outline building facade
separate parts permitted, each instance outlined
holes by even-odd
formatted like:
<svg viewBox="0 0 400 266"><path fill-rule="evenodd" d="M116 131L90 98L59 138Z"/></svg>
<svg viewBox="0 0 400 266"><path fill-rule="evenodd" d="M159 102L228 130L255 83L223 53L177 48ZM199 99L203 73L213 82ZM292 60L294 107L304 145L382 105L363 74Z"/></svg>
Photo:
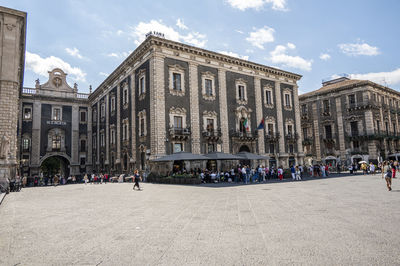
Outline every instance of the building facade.
<svg viewBox="0 0 400 266"><path fill-rule="evenodd" d="M300 120L297 81L302 77L296 74L224 55L150 35L89 97L88 113L93 117L88 130L88 142L92 150L92 164L95 171L128 172L134 168L149 169L149 160L175 152L186 151L198 154L219 151L230 153L246 151L270 156L269 164L287 167L291 164L303 162L303 149L301 141ZM264 119L265 129L257 131L257 126Z"/></svg>
<svg viewBox="0 0 400 266"><path fill-rule="evenodd" d="M88 112L88 94L78 93L77 84L72 87L68 86L66 78L67 74L60 69L55 69L49 72L49 80L45 83L41 85L38 79L34 88L24 88L21 95L19 110L19 128L18 133L20 146L19 153L21 172L24 175L31 176L39 174L40 168L47 159L54 157L58 158L62 163L61 172L64 176L75 175L92 171L91 164L91 152L88 148L88 130L90 123L90 116Z"/></svg>
<svg viewBox="0 0 400 266"><path fill-rule="evenodd" d="M299 96L303 145L306 157L305 161L309 164L320 162L335 164L339 162L347 165L361 160L377 162L400 150L400 133L399 129L400 109L400 93L387 87L365 80L354 80L345 77L323 83L320 89Z"/></svg>
<svg viewBox="0 0 400 266"><path fill-rule="evenodd" d="M24 67L25 46L26 26L26 13L0 6L0 115L0 180L17 175L18 163L17 124L18 118L18 105L20 94L22 90Z"/></svg>

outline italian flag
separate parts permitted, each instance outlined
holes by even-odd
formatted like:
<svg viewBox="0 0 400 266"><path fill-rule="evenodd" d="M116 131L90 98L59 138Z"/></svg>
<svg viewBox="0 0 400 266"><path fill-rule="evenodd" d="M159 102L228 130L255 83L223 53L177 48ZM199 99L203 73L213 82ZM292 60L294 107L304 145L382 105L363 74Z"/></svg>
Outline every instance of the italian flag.
<svg viewBox="0 0 400 266"><path fill-rule="evenodd" d="M245 126L246 131L249 131L250 130L249 125L247 117L243 123L244 128Z"/></svg>

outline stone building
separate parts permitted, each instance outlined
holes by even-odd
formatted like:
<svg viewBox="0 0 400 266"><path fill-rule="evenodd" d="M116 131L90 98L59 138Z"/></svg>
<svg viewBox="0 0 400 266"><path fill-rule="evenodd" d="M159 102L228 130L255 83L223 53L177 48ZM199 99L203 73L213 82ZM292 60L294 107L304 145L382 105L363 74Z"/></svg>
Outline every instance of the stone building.
<svg viewBox="0 0 400 266"><path fill-rule="evenodd" d="M26 26L26 13L0 6L0 115L0 181L4 178L16 175L18 162L17 157L17 132L18 110L18 103L23 84Z"/></svg>
<svg viewBox="0 0 400 266"><path fill-rule="evenodd" d="M27 176L39 174L40 167L47 159L55 157L59 159L62 163L61 172L64 176L73 175L79 175L83 173L92 171L91 164L91 150L88 149L88 132L90 117L88 110L88 94L78 93L77 84L72 87L68 86L66 78L67 74L60 69L55 69L49 72L49 80L45 83L41 85L38 79L34 88L24 88L22 91L19 108L19 128L18 132L20 147L20 158L22 174Z"/></svg>
<svg viewBox="0 0 400 266"><path fill-rule="evenodd" d="M301 140L300 119L297 81L302 77L296 74L217 53L150 35L128 58L121 63L89 97L89 107L88 148L92 153L92 165L96 171L128 172L134 168L144 169L148 167L149 160L174 152L187 151L198 154L219 151L230 153L246 151L270 156L269 164L288 166L294 163L302 163L304 154ZM264 118L265 130L256 130L257 126Z"/></svg>
<svg viewBox="0 0 400 266"><path fill-rule="evenodd" d="M387 87L365 80L355 80L344 77L325 82L320 89L299 96L303 145L306 157L306 163L319 162L348 164L362 160L376 162L381 159L387 158L400 150L399 142L400 138L399 124L400 114L400 93Z"/></svg>

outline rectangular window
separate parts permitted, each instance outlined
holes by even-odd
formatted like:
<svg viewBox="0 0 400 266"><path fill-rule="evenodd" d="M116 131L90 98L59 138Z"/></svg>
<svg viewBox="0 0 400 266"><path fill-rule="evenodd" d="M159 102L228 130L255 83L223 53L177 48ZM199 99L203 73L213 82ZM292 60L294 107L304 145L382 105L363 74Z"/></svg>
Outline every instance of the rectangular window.
<svg viewBox="0 0 400 266"><path fill-rule="evenodd" d="M182 143L174 143L174 153L175 153L183 151L182 147Z"/></svg>
<svg viewBox="0 0 400 266"><path fill-rule="evenodd" d="M359 135L358 132L358 122L356 121L352 121L354 122L350 122L351 131L351 135L353 136L357 136Z"/></svg>
<svg viewBox="0 0 400 266"><path fill-rule="evenodd" d="M239 100L245 100L245 95L244 91L245 89L243 85L238 85L238 94Z"/></svg>
<svg viewBox="0 0 400 266"><path fill-rule="evenodd" d="M53 120L58 121L62 120L61 119L61 109L59 108L54 108L53 111Z"/></svg>
<svg viewBox="0 0 400 266"><path fill-rule="evenodd" d="M26 120L28 120L32 119L32 109L29 107L25 107L24 110L23 118Z"/></svg>
<svg viewBox="0 0 400 266"><path fill-rule="evenodd" d="M139 95L144 94L145 92L145 78L144 76L140 78L139 83Z"/></svg>
<svg viewBox="0 0 400 266"><path fill-rule="evenodd" d="M290 101L290 95L289 94L285 94L285 105L286 107L290 107L291 106Z"/></svg>
<svg viewBox="0 0 400 266"><path fill-rule="evenodd" d="M183 128L182 119L182 117L180 116L174 116L174 128L179 128L179 129Z"/></svg>
<svg viewBox="0 0 400 266"><path fill-rule="evenodd" d="M60 150L61 148L61 136L57 135L54 135L52 138L52 150Z"/></svg>
<svg viewBox="0 0 400 266"><path fill-rule="evenodd" d="M269 152L271 153L275 153L275 145L272 143L270 143L269 148Z"/></svg>
<svg viewBox="0 0 400 266"><path fill-rule="evenodd" d="M140 136L144 136L145 123L144 118L141 118L140 121Z"/></svg>
<svg viewBox="0 0 400 266"><path fill-rule="evenodd" d="M348 96L349 104L355 104L356 100L355 101L355 96L356 95L352 94Z"/></svg>
<svg viewBox="0 0 400 266"><path fill-rule="evenodd" d="M268 135L273 135L274 131L273 124L270 124L269 122L268 127Z"/></svg>
<svg viewBox="0 0 400 266"><path fill-rule="evenodd" d="M207 131L212 132L210 131L214 131L214 119L207 119Z"/></svg>
<svg viewBox="0 0 400 266"><path fill-rule="evenodd" d="M306 139L308 138L308 128L303 128L303 138Z"/></svg>
<svg viewBox="0 0 400 266"><path fill-rule="evenodd" d="M332 129L331 125L326 125L325 128L325 135L326 139L332 139Z"/></svg>
<svg viewBox="0 0 400 266"><path fill-rule="evenodd" d="M208 79L205 79L205 86L206 94L207 96L211 96L213 95L212 80Z"/></svg>
<svg viewBox="0 0 400 266"><path fill-rule="evenodd" d="M287 134L291 136L293 133L293 129L292 125L288 125L287 128Z"/></svg>
<svg viewBox="0 0 400 266"><path fill-rule="evenodd" d="M110 108L112 112L115 111L115 97L111 97L111 108Z"/></svg>
<svg viewBox="0 0 400 266"><path fill-rule="evenodd" d="M30 143L29 139L25 138L23 140L23 149L24 151L28 151L29 149Z"/></svg>
<svg viewBox="0 0 400 266"><path fill-rule="evenodd" d="M80 143L80 149L81 147L80 151L82 152L85 152L86 150L86 140L81 140Z"/></svg>
<svg viewBox="0 0 400 266"><path fill-rule="evenodd" d="M271 105L272 103L272 92L268 90L266 90L266 104Z"/></svg>
<svg viewBox="0 0 400 266"><path fill-rule="evenodd" d="M180 91L182 90L181 83L181 74L177 73L173 73L173 89L176 90Z"/></svg>
<svg viewBox="0 0 400 266"><path fill-rule="evenodd" d="M84 122L82 123L86 122L86 112L82 111L80 113L80 122Z"/></svg>
<svg viewBox="0 0 400 266"><path fill-rule="evenodd" d="M324 100L323 103L323 108L324 112L330 112L329 100Z"/></svg>

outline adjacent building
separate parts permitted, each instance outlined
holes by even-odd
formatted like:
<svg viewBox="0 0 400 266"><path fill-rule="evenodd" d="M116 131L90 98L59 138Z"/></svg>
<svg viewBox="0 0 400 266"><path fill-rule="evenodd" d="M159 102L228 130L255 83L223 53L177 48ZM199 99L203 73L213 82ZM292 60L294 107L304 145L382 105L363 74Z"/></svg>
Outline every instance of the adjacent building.
<svg viewBox="0 0 400 266"><path fill-rule="evenodd" d="M399 142L400 138L399 124L400 112L400 93L387 87L365 80L355 80L344 77L325 82L320 89L299 96L302 133L302 141L306 157L305 162L309 164L320 162L336 164L336 163L347 164L356 163L361 160L377 162L400 150Z"/></svg>
<svg viewBox="0 0 400 266"><path fill-rule="evenodd" d="M3 7L0 6L0 115L0 180L17 175L18 163L17 124L18 124L18 103L23 84L25 46L26 26L26 21L27 13Z"/></svg>

